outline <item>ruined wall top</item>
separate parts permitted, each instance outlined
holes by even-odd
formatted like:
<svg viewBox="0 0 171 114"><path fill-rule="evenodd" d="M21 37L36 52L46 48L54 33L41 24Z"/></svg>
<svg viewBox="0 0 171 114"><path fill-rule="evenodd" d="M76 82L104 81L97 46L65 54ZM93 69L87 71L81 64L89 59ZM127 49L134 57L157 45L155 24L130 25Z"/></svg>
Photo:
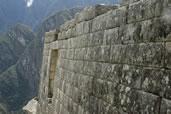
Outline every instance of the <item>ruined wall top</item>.
<svg viewBox="0 0 171 114"><path fill-rule="evenodd" d="M171 6L171 1L169 0L121 0L119 5L117 4L113 5L109 5L101 4L94 6L90 7L86 7L81 13L76 13L75 18L65 23L59 28L53 31L46 33L46 37L45 42L48 43L58 40L62 40L67 39L73 37L79 36L84 34L107 29L118 27L128 24L143 21L149 19L166 15L165 13L167 8L167 12L171 11L169 8L170 4ZM83 28L78 30L78 26L83 26L81 27ZM55 35L52 38L51 35ZM91 29L86 29L89 28Z"/></svg>

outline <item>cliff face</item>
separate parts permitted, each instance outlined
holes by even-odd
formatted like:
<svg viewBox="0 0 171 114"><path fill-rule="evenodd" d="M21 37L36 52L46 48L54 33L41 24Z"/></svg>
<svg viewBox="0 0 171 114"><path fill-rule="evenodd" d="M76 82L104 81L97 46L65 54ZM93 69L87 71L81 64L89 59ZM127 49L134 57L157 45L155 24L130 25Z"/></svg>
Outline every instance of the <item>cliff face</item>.
<svg viewBox="0 0 171 114"><path fill-rule="evenodd" d="M169 16L170 16L170 0L121 0L121 4L119 7L115 6L104 6L99 5L95 7L86 8L84 11L76 15L74 20L67 22L58 29L47 33L45 38L43 56L40 88L38 100L37 114L117 114L168 114L171 112L171 53L171 25Z"/></svg>

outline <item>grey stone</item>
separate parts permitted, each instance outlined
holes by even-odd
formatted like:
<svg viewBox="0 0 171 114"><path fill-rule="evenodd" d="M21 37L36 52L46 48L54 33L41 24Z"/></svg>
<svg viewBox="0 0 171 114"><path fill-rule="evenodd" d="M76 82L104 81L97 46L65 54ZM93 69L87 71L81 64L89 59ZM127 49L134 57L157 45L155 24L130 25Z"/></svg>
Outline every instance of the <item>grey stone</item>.
<svg viewBox="0 0 171 114"><path fill-rule="evenodd" d="M92 19L107 12L107 11L117 9L118 7L118 5L104 5L100 4L93 7L88 7L83 10L85 11L81 11L83 12L77 14L75 17L75 18L77 22L78 23L83 21L87 21Z"/></svg>
<svg viewBox="0 0 171 114"><path fill-rule="evenodd" d="M161 102L160 114L171 114L171 101L167 99L165 99L163 98Z"/></svg>
<svg viewBox="0 0 171 114"><path fill-rule="evenodd" d="M166 45L166 53L165 62L167 67L170 68L171 68L171 58L170 60L171 52L171 42L167 42Z"/></svg>
<svg viewBox="0 0 171 114"><path fill-rule="evenodd" d="M144 69L144 75L142 81L142 87L145 91L153 93L162 97L171 98L170 94L171 90L170 87L171 85L170 81L171 77L171 71L169 70L162 69L164 70L156 69Z"/></svg>
<svg viewBox="0 0 171 114"><path fill-rule="evenodd" d="M128 5L132 3L134 3L138 1L141 1L139 0L121 0L120 3L121 6Z"/></svg>
<svg viewBox="0 0 171 114"><path fill-rule="evenodd" d="M128 14L128 23L131 23L141 21L147 19L149 19L153 17L153 18L159 16L163 15L162 14L163 8L163 2L160 0L140 0L140 1L133 4L131 4L129 5Z"/></svg>

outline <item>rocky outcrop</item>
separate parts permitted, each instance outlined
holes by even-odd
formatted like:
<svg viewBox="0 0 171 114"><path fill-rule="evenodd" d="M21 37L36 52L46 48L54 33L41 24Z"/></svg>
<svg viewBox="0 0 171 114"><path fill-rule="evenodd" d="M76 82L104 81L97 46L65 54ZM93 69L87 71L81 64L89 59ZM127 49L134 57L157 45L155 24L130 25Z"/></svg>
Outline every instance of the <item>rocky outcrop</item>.
<svg viewBox="0 0 171 114"><path fill-rule="evenodd" d="M79 14L77 14L73 20L67 22L58 29L46 33L44 45L40 89L38 99L37 114L169 114L171 110L171 61L170 57L171 53L171 23L166 19L171 13L166 13L170 8L170 0L121 0L121 5L106 9L106 7L102 6L87 8ZM98 7L101 7L99 11Z"/></svg>
<svg viewBox="0 0 171 114"><path fill-rule="evenodd" d="M23 106L23 110L24 110L26 114L36 114L37 106L37 102L39 102L35 99L33 99L30 101L29 102L24 108Z"/></svg>

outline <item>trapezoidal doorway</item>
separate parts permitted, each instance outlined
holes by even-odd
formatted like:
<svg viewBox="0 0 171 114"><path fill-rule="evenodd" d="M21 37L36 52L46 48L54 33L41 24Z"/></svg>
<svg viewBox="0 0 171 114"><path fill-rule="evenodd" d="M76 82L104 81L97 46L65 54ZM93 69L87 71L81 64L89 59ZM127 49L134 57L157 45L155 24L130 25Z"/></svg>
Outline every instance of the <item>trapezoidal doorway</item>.
<svg viewBox="0 0 171 114"><path fill-rule="evenodd" d="M50 63L49 76L49 83L48 88L49 86L48 93L48 98L52 98L53 96L54 82L56 70L58 55L58 50L52 50L50 59Z"/></svg>

